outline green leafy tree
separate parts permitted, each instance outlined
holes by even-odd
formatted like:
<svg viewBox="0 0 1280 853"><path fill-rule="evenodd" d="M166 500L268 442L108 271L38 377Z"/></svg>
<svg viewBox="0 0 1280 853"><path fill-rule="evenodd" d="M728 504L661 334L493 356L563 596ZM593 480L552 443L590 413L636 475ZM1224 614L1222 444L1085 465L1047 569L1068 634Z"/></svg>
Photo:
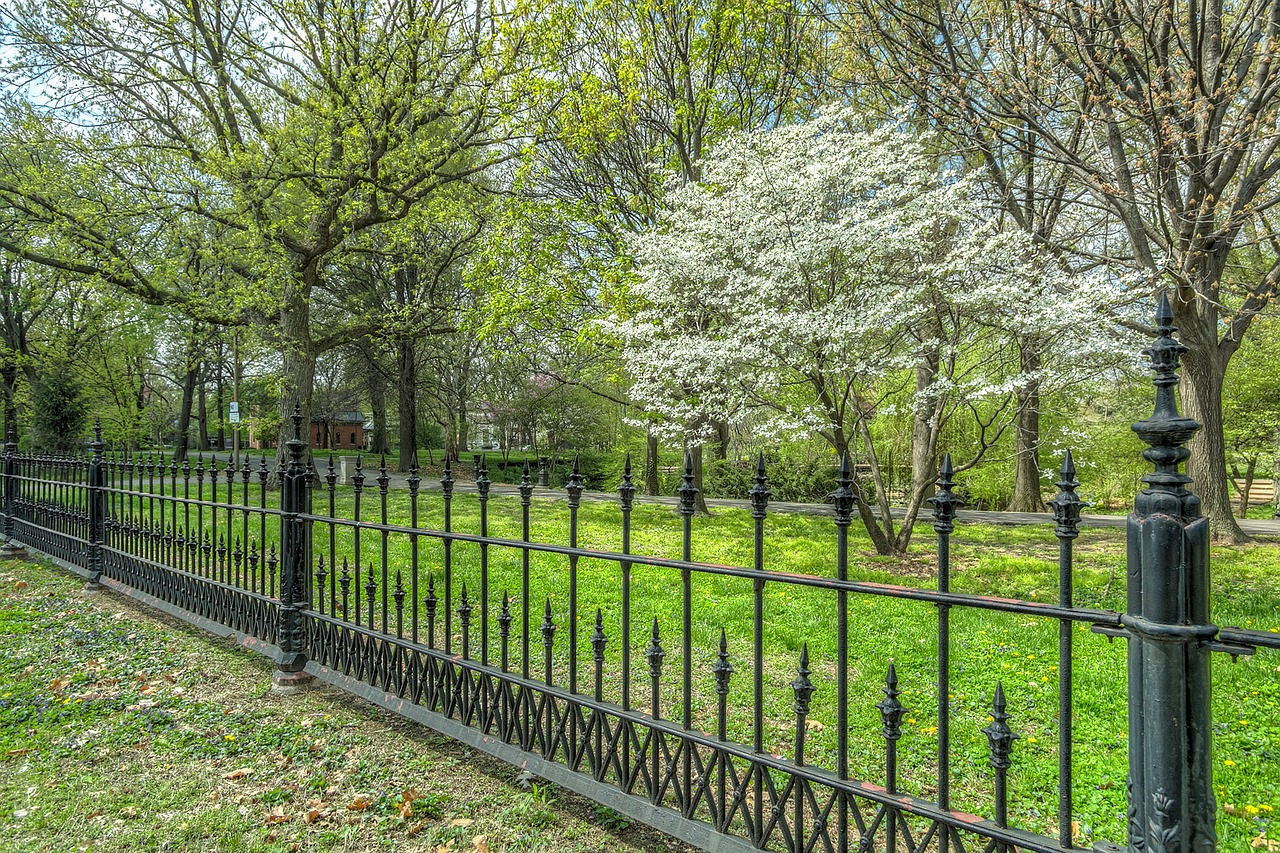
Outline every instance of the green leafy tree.
<svg viewBox="0 0 1280 853"><path fill-rule="evenodd" d="M325 324L313 313L334 262L375 232L411 225L416 213L441 189L518 155L526 118L539 103L522 80L538 14L521 17L484 4L271 0L246 8L217 0L182 3L125 0L105 7L65 0L19 0L0 11L0 30L14 57L7 82L16 89L34 80L42 94L21 107L3 142L5 151L22 152L35 134L40 157L12 154L0 179L0 213L25 224L25 234L0 239L0 244L31 260L100 278L148 301L179 305L219 322L271 316L278 335L282 411L299 399L308 420L316 356L372 331L372 325L339 316Z"/></svg>
<svg viewBox="0 0 1280 853"><path fill-rule="evenodd" d="M36 449L47 452L67 454L79 449L87 426L88 406L82 387L69 362L61 359L53 359L44 364L32 395L32 443Z"/></svg>

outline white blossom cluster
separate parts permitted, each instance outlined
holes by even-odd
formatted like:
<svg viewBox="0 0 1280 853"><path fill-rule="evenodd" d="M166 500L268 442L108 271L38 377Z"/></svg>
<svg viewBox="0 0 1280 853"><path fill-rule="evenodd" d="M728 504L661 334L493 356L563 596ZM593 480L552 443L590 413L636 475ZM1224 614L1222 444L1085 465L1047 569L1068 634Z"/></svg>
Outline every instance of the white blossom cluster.
<svg viewBox="0 0 1280 853"><path fill-rule="evenodd" d="M633 381L633 399L666 422L657 428L668 439L694 439L710 420L735 421L751 415L756 432L774 436L823 430L872 414L888 380L916 366L926 352L935 354L942 366L913 403L928 406L941 395L974 399L1006 394L1034 378L1041 383L1114 354L1118 349L1105 309L1123 300L1122 286L1101 276L1075 274L1037 247L1023 231L1002 228L978 200L970 180L940 163L928 140L896 124L861 131L857 115L833 110L810 122L729 137L703 165L702 181L671 187L657 228L634 239L636 270L631 302L607 323L620 340ZM1005 364L998 354L1018 337L1036 337L1051 354L1035 378Z"/></svg>

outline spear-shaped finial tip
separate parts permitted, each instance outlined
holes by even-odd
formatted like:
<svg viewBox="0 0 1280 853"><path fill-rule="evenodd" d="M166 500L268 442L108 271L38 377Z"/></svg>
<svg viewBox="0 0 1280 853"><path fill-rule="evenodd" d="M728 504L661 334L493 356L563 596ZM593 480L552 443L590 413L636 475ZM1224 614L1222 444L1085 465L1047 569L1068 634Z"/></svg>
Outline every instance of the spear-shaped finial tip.
<svg viewBox="0 0 1280 853"><path fill-rule="evenodd" d="M1155 317L1157 327L1167 327L1172 325L1174 318L1174 314L1169 299L1167 290L1162 290L1158 299Z"/></svg>
<svg viewBox="0 0 1280 853"><path fill-rule="evenodd" d="M720 644L719 648L721 653L727 653L727 637L726 630L722 625L721 633Z"/></svg>
<svg viewBox="0 0 1280 853"><path fill-rule="evenodd" d="M756 473L758 477L763 478L766 472L765 465L765 459L762 451L759 450L756 467Z"/></svg>
<svg viewBox="0 0 1280 853"><path fill-rule="evenodd" d="M846 480L850 478L850 464L848 452L841 453L840 466L840 478Z"/></svg>
<svg viewBox="0 0 1280 853"><path fill-rule="evenodd" d="M631 475L631 455L628 451L625 456L624 465L624 475Z"/></svg>
<svg viewBox="0 0 1280 853"><path fill-rule="evenodd" d="M1063 462L1061 468L1061 473L1064 480L1074 479L1077 472L1071 450L1067 449L1064 454Z"/></svg>
<svg viewBox="0 0 1280 853"><path fill-rule="evenodd" d="M940 479L950 479L954 474L954 469L950 454L948 451L944 456L939 471Z"/></svg>
<svg viewBox="0 0 1280 853"><path fill-rule="evenodd" d="M692 476L693 472L693 458L690 450L686 449L684 460L684 464L685 474L688 476Z"/></svg>
<svg viewBox="0 0 1280 853"><path fill-rule="evenodd" d="M530 467L529 460L526 458L523 463L522 470L523 476L528 477L530 474Z"/></svg>
<svg viewBox="0 0 1280 853"><path fill-rule="evenodd" d="M579 454L575 453L572 470L572 474L580 474L580 458Z"/></svg>

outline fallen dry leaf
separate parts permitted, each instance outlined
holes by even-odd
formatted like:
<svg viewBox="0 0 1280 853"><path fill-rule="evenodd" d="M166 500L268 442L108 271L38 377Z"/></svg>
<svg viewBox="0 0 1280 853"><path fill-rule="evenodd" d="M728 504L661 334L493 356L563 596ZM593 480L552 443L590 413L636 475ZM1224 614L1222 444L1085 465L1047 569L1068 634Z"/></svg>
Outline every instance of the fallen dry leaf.
<svg viewBox="0 0 1280 853"><path fill-rule="evenodd" d="M487 840L487 836L483 835L473 837L472 842L474 853L490 853L490 849Z"/></svg>
<svg viewBox="0 0 1280 853"><path fill-rule="evenodd" d="M246 777L253 773L253 768L243 767L234 770L222 775L225 780L238 780Z"/></svg>
<svg viewBox="0 0 1280 853"><path fill-rule="evenodd" d="M1227 803L1223 805L1223 810L1226 814L1234 816L1239 816L1243 813L1238 807L1231 803Z"/></svg>
<svg viewBox="0 0 1280 853"><path fill-rule="evenodd" d="M398 808L401 817L405 819L411 818L413 815L412 800L406 800L401 803Z"/></svg>
<svg viewBox="0 0 1280 853"><path fill-rule="evenodd" d="M825 724L813 719L806 720L806 728L811 731L816 731L820 732L825 730Z"/></svg>
<svg viewBox="0 0 1280 853"><path fill-rule="evenodd" d="M452 827L468 827L474 824L475 820L466 818L455 818L450 821L449 826Z"/></svg>
<svg viewBox="0 0 1280 853"><path fill-rule="evenodd" d="M313 824L321 818L322 814L317 808L309 808L304 815L304 822L308 824Z"/></svg>
<svg viewBox="0 0 1280 853"><path fill-rule="evenodd" d="M354 811L362 811L368 808L372 804L372 800L367 795L359 794L347 805L347 809Z"/></svg>
<svg viewBox="0 0 1280 853"><path fill-rule="evenodd" d="M292 817L287 814L283 806L275 806L265 817L265 821L267 825L281 824L289 821Z"/></svg>

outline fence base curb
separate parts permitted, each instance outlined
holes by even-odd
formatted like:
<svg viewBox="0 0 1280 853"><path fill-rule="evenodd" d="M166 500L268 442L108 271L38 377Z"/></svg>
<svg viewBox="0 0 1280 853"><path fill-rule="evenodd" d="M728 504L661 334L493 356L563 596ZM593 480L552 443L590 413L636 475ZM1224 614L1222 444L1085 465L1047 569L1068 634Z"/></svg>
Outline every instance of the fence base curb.
<svg viewBox="0 0 1280 853"><path fill-rule="evenodd" d="M708 853L747 853L759 850L746 840L718 833L711 825L701 822L691 822L669 807L653 805L644 799L617 789L603 789L590 778L563 765L526 753L517 747L373 686L311 661L305 670L317 678L459 742L465 744L540 778L547 780L667 834L694 845Z"/></svg>

